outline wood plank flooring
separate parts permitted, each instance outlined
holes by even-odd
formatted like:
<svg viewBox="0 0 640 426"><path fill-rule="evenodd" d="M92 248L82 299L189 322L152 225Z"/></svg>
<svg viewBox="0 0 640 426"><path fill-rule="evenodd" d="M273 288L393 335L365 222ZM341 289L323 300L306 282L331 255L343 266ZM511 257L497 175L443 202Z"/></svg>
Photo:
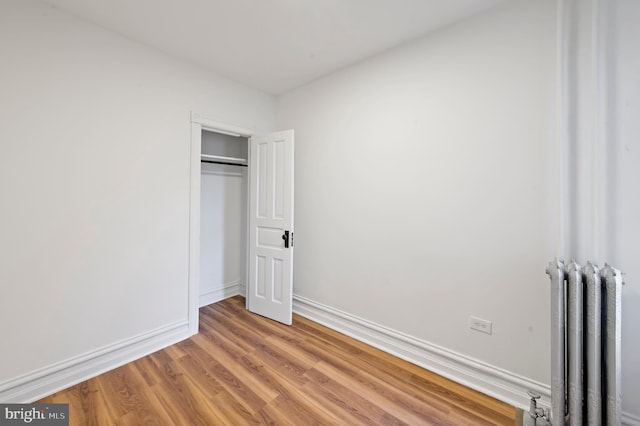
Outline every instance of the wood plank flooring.
<svg viewBox="0 0 640 426"><path fill-rule="evenodd" d="M514 408L301 317L294 315L294 324L288 327L250 313L244 309L244 298L235 297L200 309L200 333L191 338L43 399L40 403L70 403L70 425L242 425L246 424L315 425L515 425Z"/></svg>

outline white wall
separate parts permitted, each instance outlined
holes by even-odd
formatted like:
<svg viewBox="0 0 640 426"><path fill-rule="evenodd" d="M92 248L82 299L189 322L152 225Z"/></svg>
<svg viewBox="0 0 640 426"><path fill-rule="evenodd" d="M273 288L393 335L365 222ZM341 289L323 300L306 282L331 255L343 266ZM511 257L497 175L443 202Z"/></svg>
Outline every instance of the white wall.
<svg viewBox="0 0 640 426"><path fill-rule="evenodd" d="M557 163L555 157L555 1L527 1L510 3L312 83L278 98L278 127L296 129L296 262L294 270L294 294L431 343L502 371L549 384L549 284L544 268L557 251L558 214ZM467 325L470 314L493 321L493 336L471 331Z"/></svg>
<svg viewBox="0 0 640 426"><path fill-rule="evenodd" d="M200 273L199 278L200 306L211 304L235 294L244 294L246 284L247 206L247 167L203 163L201 181Z"/></svg>
<svg viewBox="0 0 640 426"><path fill-rule="evenodd" d="M607 262L623 271L625 284L622 294L622 374L623 424L640 425L640 364L638 357L640 350L640 291L637 241L640 237L640 207L638 185L640 174L637 166L640 160L638 137L640 133L640 54L636 46L640 35L637 24L640 20L640 5L637 1L621 0L606 2L583 0L578 2L563 2L567 15L566 36L570 49L566 58L567 74L566 94L567 98L566 137L560 141L566 157L562 172L564 215L563 250L565 259L571 257L582 263L589 260L601 266Z"/></svg>
<svg viewBox="0 0 640 426"><path fill-rule="evenodd" d="M39 374L40 369L103 349L172 324L187 322L187 304L190 166L190 111L194 110L214 120L260 131L274 130L274 99L270 96L212 75L87 23L34 0L3 0L0 4L0 50L3 64L0 69L0 197L2 201L0 259L2 358L0 365L0 392L28 373Z"/></svg>
<svg viewBox="0 0 640 426"><path fill-rule="evenodd" d="M608 187L613 191L612 197L615 207L609 210L611 235L608 239L611 249L611 262L626 273L624 279L626 283L623 289L622 355L623 375L623 410L635 416L636 424L640 424L640 357L640 241L640 54L638 47L640 36L640 2L633 0L618 0L612 3L613 7L611 26L613 33L613 45L610 51L615 53L615 60L612 65L611 90L613 96L611 147L611 173Z"/></svg>

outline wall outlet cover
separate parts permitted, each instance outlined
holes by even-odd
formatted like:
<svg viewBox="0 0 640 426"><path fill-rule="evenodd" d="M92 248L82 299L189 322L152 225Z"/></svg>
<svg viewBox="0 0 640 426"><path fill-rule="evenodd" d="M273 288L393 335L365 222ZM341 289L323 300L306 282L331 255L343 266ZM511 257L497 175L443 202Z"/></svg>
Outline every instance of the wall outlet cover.
<svg viewBox="0 0 640 426"><path fill-rule="evenodd" d="M469 327L474 330L479 331L491 335L492 333L492 322L487 320L471 316L469 318Z"/></svg>

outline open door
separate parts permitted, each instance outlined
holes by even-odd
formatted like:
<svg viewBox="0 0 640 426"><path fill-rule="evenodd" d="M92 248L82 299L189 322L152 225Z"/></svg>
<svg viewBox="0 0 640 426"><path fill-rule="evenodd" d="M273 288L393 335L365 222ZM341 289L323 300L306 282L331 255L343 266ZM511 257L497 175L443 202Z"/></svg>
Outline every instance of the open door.
<svg viewBox="0 0 640 426"><path fill-rule="evenodd" d="M249 270L247 294L247 307L250 311L288 325L292 323L293 234L294 230L293 218L294 208L293 200L294 146L294 130L287 130L266 135L250 137L249 146L249 246Z"/></svg>

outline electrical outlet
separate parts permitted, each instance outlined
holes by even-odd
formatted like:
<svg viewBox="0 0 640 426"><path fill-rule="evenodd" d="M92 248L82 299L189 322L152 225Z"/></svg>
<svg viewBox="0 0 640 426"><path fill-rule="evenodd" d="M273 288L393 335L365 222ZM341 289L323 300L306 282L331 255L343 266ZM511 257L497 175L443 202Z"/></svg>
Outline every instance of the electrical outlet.
<svg viewBox="0 0 640 426"><path fill-rule="evenodd" d="M492 322L490 321L471 316L469 318L469 327L474 330L479 331L491 335L492 333Z"/></svg>

